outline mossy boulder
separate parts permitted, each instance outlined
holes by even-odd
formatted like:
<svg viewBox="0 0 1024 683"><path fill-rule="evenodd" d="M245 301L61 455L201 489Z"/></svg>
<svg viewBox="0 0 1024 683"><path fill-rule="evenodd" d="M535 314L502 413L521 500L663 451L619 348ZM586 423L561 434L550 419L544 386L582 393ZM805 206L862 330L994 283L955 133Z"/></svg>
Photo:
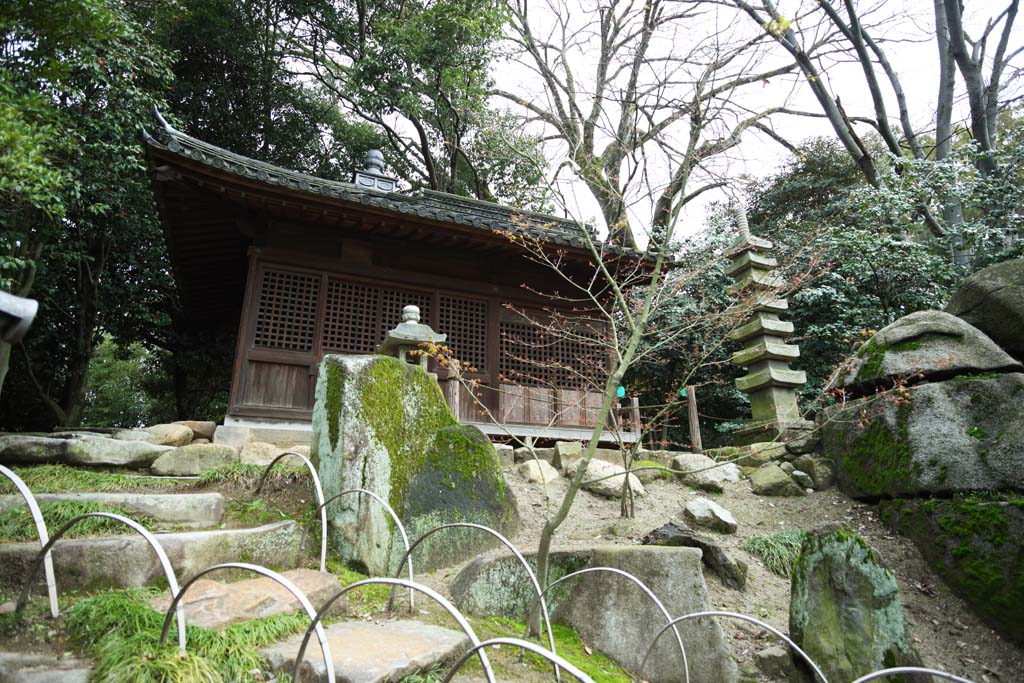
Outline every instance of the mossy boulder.
<svg viewBox="0 0 1024 683"><path fill-rule="evenodd" d="M842 386L855 392L868 392L879 386L890 386L896 381L906 379L935 381L961 375L1024 371L1024 367L979 330L958 317L941 311L927 310L907 315L884 328L861 346L850 360L841 380Z"/></svg>
<svg viewBox="0 0 1024 683"><path fill-rule="evenodd" d="M879 669L896 666L920 666L920 659L915 652L900 602L897 583L892 573L882 565L876 553L855 533L840 527L807 534L793 570L790 612L790 636L816 663L830 681L849 681Z"/></svg>
<svg viewBox="0 0 1024 683"><path fill-rule="evenodd" d="M890 526L913 541L931 567L955 593L967 602L976 613L1006 638L1024 645L1024 497L1018 494L972 494L955 496L949 499L887 501L882 507L882 518Z"/></svg>
<svg viewBox="0 0 1024 683"><path fill-rule="evenodd" d="M981 330L1011 355L1020 360L1024 360L1024 259L1019 258L1002 262L983 269L966 279L949 301L945 311L961 318Z"/></svg>
<svg viewBox="0 0 1024 683"><path fill-rule="evenodd" d="M519 522L514 497L503 478L494 447L476 427L460 426L447 407L436 380L420 368L389 357L328 355L321 361L314 408L311 452L328 498L348 489L368 489L388 502L405 525L411 542L434 527L453 522L470 522L485 525L510 535ZM372 575L394 574L404 552L401 536L384 508L368 496L346 495L327 506L334 545L343 560ZM434 534L415 551L415 566L426 569L457 563L495 544L490 536L470 529L453 529Z"/></svg>
<svg viewBox="0 0 1024 683"><path fill-rule="evenodd" d="M683 679L680 650L670 629L659 638L642 672L638 670L650 643L666 623L664 615L643 591L622 576L607 572L591 572L557 585L546 596L552 621L572 627L584 641L650 683L677 683ZM585 568L605 567L628 572L642 581L661 600L669 613L676 616L709 609L706 586L702 572L701 550L691 547L648 546L609 546L554 550L549 556L549 583L567 574ZM481 616L501 615L522 621L533 600L534 592L523 568L512 554L485 554L464 567L450 588L455 604L465 612ZM686 649L691 683L735 683L738 678L737 667L721 626L711 618L682 622L678 628ZM535 566L535 555L526 555L527 562Z"/></svg>
<svg viewBox="0 0 1024 683"><path fill-rule="evenodd" d="M824 456L835 463L839 487L855 498L873 499L987 490L1024 490L1024 373L1013 373L986 378L964 378L913 386L899 394L892 392L835 406L826 410L821 431Z"/></svg>

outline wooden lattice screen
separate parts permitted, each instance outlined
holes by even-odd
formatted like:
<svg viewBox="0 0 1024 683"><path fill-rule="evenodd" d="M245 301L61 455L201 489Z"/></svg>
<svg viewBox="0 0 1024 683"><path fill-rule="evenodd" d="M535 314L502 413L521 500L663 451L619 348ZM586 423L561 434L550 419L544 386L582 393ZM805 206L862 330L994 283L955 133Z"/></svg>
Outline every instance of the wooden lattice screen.
<svg viewBox="0 0 1024 683"><path fill-rule="evenodd" d="M502 321L499 328L501 341L499 364L499 374L502 381L529 386L546 386L564 389L587 389L603 372L602 351L599 345L580 339L561 338L556 334L536 325L525 322Z"/></svg>
<svg viewBox="0 0 1024 683"><path fill-rule="evenodd" d="M313 275L279 270L265 269L263 273L258 302L255 329L254 345L263 348L308 352L313 349L320 284L320 277Z"/></svg>
<svg viewBox="0 0 1024 683"><path fill-rule="evenodd" d="M439 298L439 316L438 331L447 334L447 343L455 358L470 365L474 370L482 372L486 370L487 302L442 295Z"/></svg>
<svg viewBox="0 0 1024 683"><path fill-rule="evenodd" d="M422 319L429 321L431 310L431 295L427 293L395 289L332 278L328 280L323 332L323 351L328 352L355 353L366 354L375 352L389 330L395 327L401 320L402 307L409 304L419 306Z"/></svg>

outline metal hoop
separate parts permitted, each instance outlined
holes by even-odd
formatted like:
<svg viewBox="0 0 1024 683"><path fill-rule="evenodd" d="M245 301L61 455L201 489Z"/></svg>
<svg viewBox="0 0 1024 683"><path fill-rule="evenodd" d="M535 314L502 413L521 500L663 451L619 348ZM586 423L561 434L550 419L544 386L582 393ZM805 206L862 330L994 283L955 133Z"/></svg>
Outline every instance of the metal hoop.
<svg viewBox="0 0 1024 683"><path fill-rule="evenodd" d="M315 468L309 459L303 455L292 451L288 451L278 455L267 465L254 491L255 496L259 494L271 470L277 462L287 456L292 456L300 458L306 466L312 478L321 513L321 547L320 572L326 572L327 536L327 517L324 505L324 496L320 480Z"/></svg>
<svg viewBox="0 0 1024 683"><path fill-rule="evenodd" d="M736 618L760 626L784 640L790 647L797 651L810 666L823 683L829 682L818 666L808 655L787 636L768 624L749 616L733 612L723 611L702 611L685 615L674 619L657 633L648 648L637 672L637 677L641 676L644 667L658 639L670 626L683 621L695 618L709 616Z"/></svg>
<svg viewBox="0 0 1024 683"><path fill-rule="evenodd" d="M313 515L318 511L325 508L330 503L346 494L357 493L364 493L381 504L390 515L398 528L402 538L405 549L409 551L410 545L405 528L400 519L391 506L376 494L366 489L357 488L343 491L325 500L310 516L300 540L299 551L295 564L299 563L312 520ZM414 582L413 564L410 556L408 563L409 582ZM409 590L410 610L414 608L414 590Z"/></svg>
<svg viewBox="0 0 1024 683"><path fill-rule="evenodd" d="M253 572L273 580L288 590L299 602L306 614L312 619L321 647L328 679L328 683L336 683L333 661L325 633L317 618L318 614L304 593L289 580L277 572L258 565L228 562L206 568L188 580L173 599L165 617L159 642L161 645L165 642L170 622L171 611L175 609L189 588L198 580L207 574L222 569L239 569ZM294 681L298 683L298 669Z"/></svg>
<svg viewBox="0 0 1024 683"><path fill-rule="evenodd" d="M585 683L593 683L592 679L586 674L561 657L531 642L514 638L494 638L475 645L468 650L453 666L444 679L442 683L450 683L452 677L473 654L489 646L509 645L530 651L547 659L559 669L564 669L579 680Z"/></svg>
<svg viewBox="0 0 1024 683"><path fill-rule="evenodd" d="M179 592L176 576L172 566L162 546L150 532L133 520L118 514L106 512L92 512L77 516L64 525L43 547L33 561L27 580L17 603L16 612L20 612L27 602L32 583L37 575L40 563L48 556L50 548L68 531L81 520L92 517L100 517L112 519L124 524L141 535L154 551L163 569L171 595L173 605ZM183 611L176 610L179 650L184 654L186 645L185 621Z"/></svg>
<svg viewBox="0 0 1024 683"><path fill-rule="evenodd" d="M34 522L41 549L45 547L49 539L46 524L34 495L21 478L11 470L4 466L0 465L0 473L12 482L27 504ZM51 554L48 550L44 557L44 573L47 586L51 617L55 619L59 617L59 610L53 564Z"/></svg>
<svg viewBox="0 0 1024 683"><path fill-rule="evenodd" d="M456 621L470 640L475 646L481 642L469 623L458 609L442 596L428 587L401 579L381 578L372 578L355 582L345 587L330 598L322 605L320 610L314 618L312 623L305 633L296 656L293 680L297 683L300 668L312 629L321 628L320 623L322 616L326 614L336 601L353 589L364 586L381 584L406 587L423 593L442 606ZM484 652L480 652L479 657L489 683L495 683L494 675L489 660Z"/></svg>
<svg viewBox="0 0 1024 683"><path fill-rule="evenodd" d="M891 675L906 674L925 674L961 683L973 683L973 681L945 672L926 668L916 667L895 667L880 670L866 675L853 681L852 683L866 683L869 681Z"/></svg>
<svg viewBox="0 0 1024 683"><path fill-rule="evenodd" d="M651 589L642 581L633 575L620 569L608 567L593 567L583 569L567 574L552 582L544 590L545 594L559 583L568 579L577 577L583 574L594 572L606 572L623 577L631 581L641 589L655 604L665 617L675 634L682 658L686 683L690 681L687 656L680 634L674 623L670 614Z"/></svg>
<svg viewBox="0 0 1024 683"><path fill-rule="evenodd" d="M438 526L426 532L415 541L406 553L396 572L396 576L401 573L402 568L413 552L424 540L435 533L445 529L454 528L470 528L479 530L489 534L497 539L514 554L527 573L534 588L536 596L540 603L544 624L547 631L550 652L557 654L551 629L548 611L543 591L535 574L521 553L511 542L498 532L486 526L478 524L465 522L460 522ZM561 681L560 674L556 663L555 668L556 680ZM392 599L389 603L389 610L393 604L393 594ZM529 620L529 612L526 619Z"/></svg>

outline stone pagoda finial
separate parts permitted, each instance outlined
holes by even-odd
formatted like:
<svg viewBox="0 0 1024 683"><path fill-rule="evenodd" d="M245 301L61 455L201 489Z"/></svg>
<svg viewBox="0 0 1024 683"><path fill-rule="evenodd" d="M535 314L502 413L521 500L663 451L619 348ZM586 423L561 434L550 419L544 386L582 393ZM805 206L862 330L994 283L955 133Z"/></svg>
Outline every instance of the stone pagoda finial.
<svg viewBox="0 0 1024 683"><path fill-rule="evenodd" d="M392 192L396 190L397 184L396 180L385 175L385 158L380 150L372 149L367 151L363 163L363 168L355 171L353 178L353 183L361 188L385 192Z"/></svg>
<svg viewBox="0 0 1024 683"><path fill-rule="evenodd" d="M727 290L730 294L751 296L755 304L751 320L732 331L729 337L744 346L731 357L734 364L747 368L748 374L735 380L737 388L749 396L752 412L751 424L735 433L734 439L737 445L790 438L812 427L811 423L801 418L798 407L796 389L806 383L805 372L789 369L789 362L799 357L799 347L784 342L794 331L793 323L780 320L780 315L788 310L788 301L774 294L784 283L774 272L778 262L768 253L774 246L771 242L751 235L744 209L737 205L734 210L740 237L726 253L731 262L725 272L735 281Z"/></svg>

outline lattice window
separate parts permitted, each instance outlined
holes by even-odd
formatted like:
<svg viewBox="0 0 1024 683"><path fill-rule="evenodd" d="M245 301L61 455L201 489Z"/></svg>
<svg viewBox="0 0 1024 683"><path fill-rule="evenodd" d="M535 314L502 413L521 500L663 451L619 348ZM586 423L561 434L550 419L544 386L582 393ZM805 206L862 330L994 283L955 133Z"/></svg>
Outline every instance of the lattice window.
<svg viewBox="0 0 1024 683"><path fill-rule="evenodd" d="M330 352L367 354L375 353L387 333L400 322L402 308L406 305L416 305L420 307L422 319L429 322L431 310L431 294L405 291L331 278L328 282L323 334L323 351Z"/></svg>
<svg viewBox="0 0 1024 683"><path fill-rule="evenodd" d="M314 275L266 269L263 273L257 310L254 345L259 347L304 352L310 352L313 346L319 297L320 278Z"/></svg>
<svg viewBox="0 0 1024 683"><path fill-rule="evenodd" d="M499 373L503 381L529 386L545 386L566 389L590 389L594 380L602 380L607 371L603 350L599 344L586 339L568 338L528 322L516 322L502 321L499 326L501 343L499 365Z"/></svg>
<svg viewBox="0 0 1024 683"><path fill-rule="evenodd" d="M447 335L447 343L456 358L464 363L468 363L475 370L484 371L486 366L487 302L441 295L439 299L439 316L438 331Z"/></svg>
<svg viewBox="0 0 1024 683"><path fill-rule="evenodd" d="M323 333L323 351L350 353L373 353L382 339L377 334L379 315L379 292L376 288L366 285L332 279L328 281L327 296Z"/></svg>

